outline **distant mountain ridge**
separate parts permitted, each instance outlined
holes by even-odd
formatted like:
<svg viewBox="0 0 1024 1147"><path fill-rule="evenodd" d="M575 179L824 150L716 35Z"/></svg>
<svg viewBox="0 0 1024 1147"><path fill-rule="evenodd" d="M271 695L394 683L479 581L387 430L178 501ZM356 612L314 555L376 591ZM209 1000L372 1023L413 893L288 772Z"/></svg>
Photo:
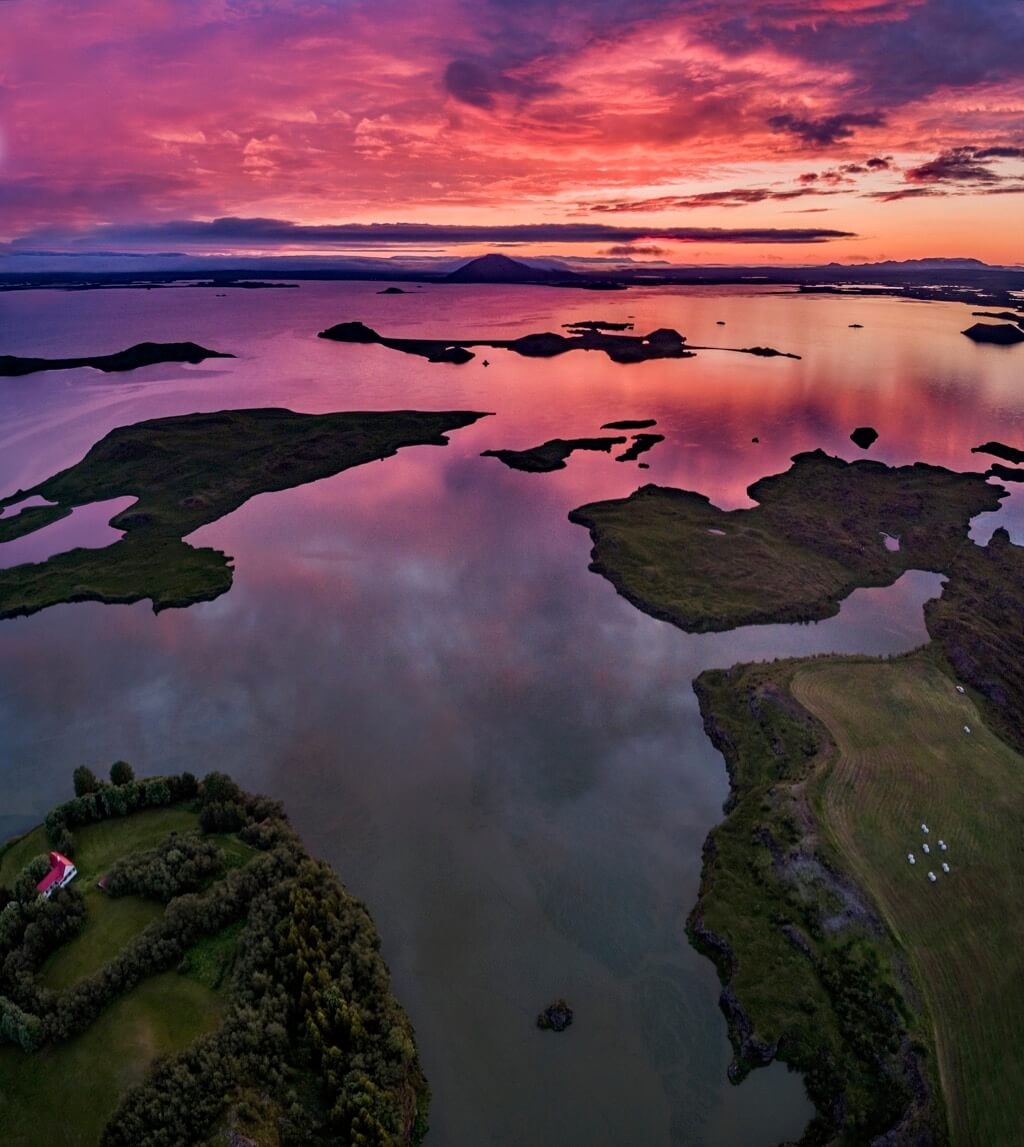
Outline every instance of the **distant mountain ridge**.
<svg viewBox="0 0 1024 1147"><path fill-rule="evenodd" d="M825 264L826 268L841 268L845 270L869 270L873 269L886 270L926 270L932 268L941 270L960 269L986 269L994 266L978 259L967 257L927 257L902 260L886 260L875 262L847 264L836 262Z"/></svg>
<svg viewBox="0 0 1024 1147"><path fill-rule="evenodd" d="M575 273L567 270L559 271L535 267L501 254L492 253L474 259L444 276L444 281L459 283L529 283L570 280L577 277Z"/></svg>

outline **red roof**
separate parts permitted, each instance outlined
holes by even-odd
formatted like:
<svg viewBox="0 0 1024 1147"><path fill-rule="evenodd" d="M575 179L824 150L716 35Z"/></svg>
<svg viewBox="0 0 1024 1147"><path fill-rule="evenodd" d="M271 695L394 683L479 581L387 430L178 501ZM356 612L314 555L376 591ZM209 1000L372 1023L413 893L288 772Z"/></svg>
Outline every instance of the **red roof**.
<svg viewBox="0 0 1024 1147"><path fill-rule="evenodd" d="M74 868L73 862L59 852L51 851L50 856L51 869L37 885L37 891L41 893L46 891L55 884L59 883L65 876L68 870Z"/></svg>

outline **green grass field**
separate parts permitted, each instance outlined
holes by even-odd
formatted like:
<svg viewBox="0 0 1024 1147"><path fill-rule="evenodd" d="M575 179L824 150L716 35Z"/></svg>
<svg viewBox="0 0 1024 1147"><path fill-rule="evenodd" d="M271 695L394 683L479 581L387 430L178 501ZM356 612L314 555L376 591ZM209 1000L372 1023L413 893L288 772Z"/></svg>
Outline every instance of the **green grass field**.
<svg viewBox="0 0 1024 1147"><path fill-rule="evenodd" d="M975 707L924 654L891 662L820 661L807 663L796 672L791 687L794 696L828 727L838 749L834 764L815 781L815 802L822 824L852 875L873 895L917 974L934 1026L940 1073L954 1144L984 1147L1024 1143L1024 1094L1018 1085L1024 1069L1024 948L1024 850L1019 824L1024 807L1024 759L986 729ZM920 845L927 838L933 851L926 857ZM935 885L926 880L929 868L939 875ZM951 865L950 875L940 873L942 859ZM939 837L948 843L948 853L938 851ZM909 850L917 855L916 867L906 861ZM928 838L919 830L922 820L930 826Z"/></svg>
<svg viewBox="0 0 1024 1147"><path fill-rule="evenodd" d="M186 832L195 829L198 823L197 815L181 806L141 811L126 818L84 826L76 831L75 862L80 872L74 883L85 899L86 919L81 932L51 956L40 971L42 982L48 987L59 990L96 971L117 954L128 940L143 929L164 910L160 904L136 897L110 898L97 887L96 881L115 860L137 851L154 847L173 832ZM15 841L0 859L0 884L13 881L24 864L49 847L41 826ZM238 849L248 847L236 841Z"/></svg>
<svg viewBox="0 0 1024 1147"><path fill-rule="evenodd" d="M75 1039L30 1056L10 1046L0 1048L0 1141L7 1147L95 1147L104 1126L125 1090L142 1080L155 1057L183 1049L198 1035L214 1029L220 1021L222 1001L219 995L194 979L169 972L152 977L108 1007L89 1029Z"/></svg>

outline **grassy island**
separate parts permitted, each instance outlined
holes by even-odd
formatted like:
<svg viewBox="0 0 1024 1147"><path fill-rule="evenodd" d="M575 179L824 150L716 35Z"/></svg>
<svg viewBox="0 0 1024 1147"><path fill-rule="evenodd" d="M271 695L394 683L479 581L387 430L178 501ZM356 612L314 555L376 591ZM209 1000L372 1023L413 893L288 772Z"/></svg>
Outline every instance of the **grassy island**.
<svg viewBox="0 0 1024 1147"><path fill-rule="evenodd" d="M589 528L594 544L591 569L607 577L619 592L640 609L691 632L723 631L744 625L817 620L837 614L841 601L858 587L889 585L910 568L945 572L968 539L968 524L975 514L997 509L1006 493L978 474L963 474L924 464L893 468L867 459L849 463L817 451L796 456L788 472L759 480L747 489L758 507L724 512L699 493L649 485L627 498L588 504L570 512L570 520ZM898 539L899 549L887 549L882 534Z"/></svg>
<svg viewBox="0 0 1024 1147"><path fill-rule="evenodd" d="M121 762L112 773L119 783L100 783L87 768L76 770L76 798L52 810L42 826L0 848L0 1119L5 1147L57 1142L73 1147L174 1147L227 1145L235 1134L258 1146L345 1143L390 1147L422 1140L429 1097L408 1019L392 994L378 936L365 907L347 893L330 867L309 857L277 802L244 792L225 774L211 773L201 783L189 774L136 780ZM53 848L72 859L79 875L45 900L35 889Z"/></svg>
<svg viewBox="0 0 1024 1147"><path fill-rule="evenodd" d="M777 1058L801 1072L818 1113L800 1141L804 1145L897 1143L970 1145L1016 1142L1024 1117L1017 1081L1024 1066L1024 929L1019 910L1024 884L1018 825L1024 810L1024 552L999 528L985 547L966 535L971 516L997 507L1004 493L977 476L921 465L893 469L867 461L848 464L818 452L796 457L792 470L750 486L757 508L724 513L698 494L647 486L628 499L585 506L569 516L592 530L595 567L640 609L696 632L829 615L854 586L888 584L905 569L924 568L948 575L941 596L924 607L931 644L903 658L821 657L706 671L695 683L706 731L727 762L731 791L725 818L706 840L700 896L687 924L692 943L716 963L733 1050L732 1079ZM882 532L899 539L898 551L882 545Z"/></svg>
<svg viewBox="0 0 1024 1147"><path fill-rule="evenodd" d="M10 518L0 518L0 542L33 532L87 504L132 494L138 501L110 521L125 537L102 549L74 549L41 562L0 570L0 618L29 614L61 602L89 600L121 604L150 598L155 610L214 599L229 589L233 578L229 557L213 548L194 548L181 539L236 509L256 494L283 490L337 474L345 469L394 455L402 446L447 444L446 432L471 424L484 415L471 412L369 412L311 415L270 408L190 414L147 421L113 430L73 466L27 490L0 499L0 509L35 495L53 504L29 507Z"/></svg>
<svg viewBox="0 0 1024 1147"><path fill-rule="evenodd" d="M904 1142L1012 1143L1024 1117L1017 1081L1024 1065L1019 1029L1024 1015L1024 926L1019 911L1024 883L1017 828L1024 805L1024 758L989 729L972 696L960 693L930 650L891 661L862 658L809 659L705 672L696 683L707 730L728 761L732 792L726 818L708 839L700 898L690 920L691 937L719 968L738 1074L776 1056L802 1071L819 1113L804 1142L866 1143L895 1128Z"/></svg>

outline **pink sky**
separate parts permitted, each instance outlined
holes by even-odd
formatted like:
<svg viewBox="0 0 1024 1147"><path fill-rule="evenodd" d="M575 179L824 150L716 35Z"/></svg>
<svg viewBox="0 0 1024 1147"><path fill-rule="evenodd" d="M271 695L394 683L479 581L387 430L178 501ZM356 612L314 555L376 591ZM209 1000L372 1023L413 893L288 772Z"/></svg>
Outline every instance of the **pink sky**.
<svg viewBox="0 0 1024 1147"><path fill-rule="evenodd" d="M961 255L1024 264L1024 5L1018 0L563 0L140 0L5 0L0 12L0 252L85 249L249 253L474 253L494 247L485 236L462 244L403 234L375 244L338 234L249 224L179 226L218 219L285 221L307 227L379 222L547 226L520 253L624 254L684 262L811 262ZM598 224L627 231L578 243L563 224Z"/></svg>

